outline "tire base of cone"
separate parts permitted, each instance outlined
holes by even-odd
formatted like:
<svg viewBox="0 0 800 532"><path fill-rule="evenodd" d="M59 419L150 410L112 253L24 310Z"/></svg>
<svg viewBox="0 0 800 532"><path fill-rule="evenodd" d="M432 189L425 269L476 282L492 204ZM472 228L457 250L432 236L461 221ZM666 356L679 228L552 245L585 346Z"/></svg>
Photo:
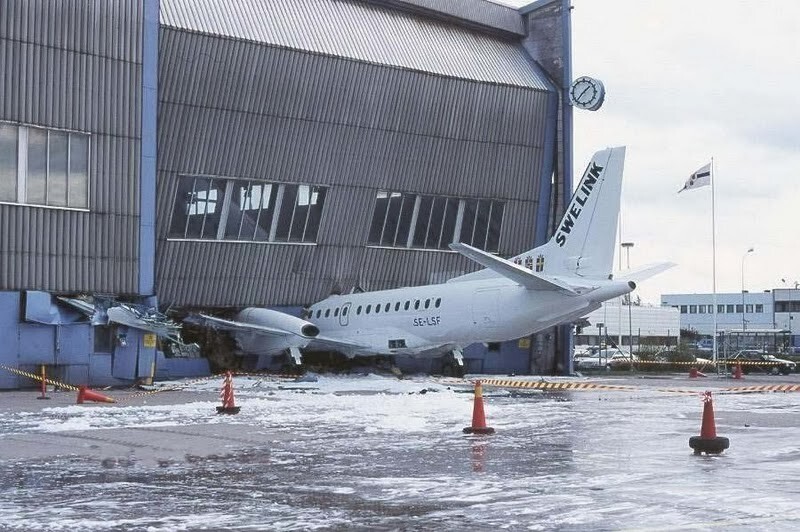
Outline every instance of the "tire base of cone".
<svg viewBox="0 0 800 532"><path fill-rule="evenodd" d="M719 436L711 438L704 438L700 436L694 436L689 439L689 446L694 450L695 454L699 454L703 453L710 454L719 454L729 447L729 438Z"/></svg>
<svg viewBox="0 0 800 532"><path fill-rule="evenodd" d="M240 411L241 407L236 406L230 407L232 406L218 406L217 405L216 410L218 414L238 414Z"/></svg>
<svg viewBox="0 0 800 532"><path fill-rule="evenodd" d="M463 432L467 434L477 434L481 435L486 434L493 434L495 431L495 429L490 427L463 427Z"/></svg>

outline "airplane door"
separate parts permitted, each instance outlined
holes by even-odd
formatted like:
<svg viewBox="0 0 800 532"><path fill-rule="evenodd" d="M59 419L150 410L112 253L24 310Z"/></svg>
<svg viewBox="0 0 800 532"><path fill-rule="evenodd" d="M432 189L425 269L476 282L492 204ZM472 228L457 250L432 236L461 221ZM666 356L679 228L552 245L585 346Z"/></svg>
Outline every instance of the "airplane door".
<svg viewBox="0 0 800 532"><path fill-rule="evenodd" d="M483 289L477 290L473 293L472 302L472 309L473 321L475 325L487 328L496 328L499 314L498 302L499 298L499 289Z"/></svg>
<svg viewBox="0 0 800 532"><path fill-rule="evenodd" d="M352 303L348 302L343 305L339 314L339 320L340 326L347 326L349 323L349 317L351 304Z"/></svg>

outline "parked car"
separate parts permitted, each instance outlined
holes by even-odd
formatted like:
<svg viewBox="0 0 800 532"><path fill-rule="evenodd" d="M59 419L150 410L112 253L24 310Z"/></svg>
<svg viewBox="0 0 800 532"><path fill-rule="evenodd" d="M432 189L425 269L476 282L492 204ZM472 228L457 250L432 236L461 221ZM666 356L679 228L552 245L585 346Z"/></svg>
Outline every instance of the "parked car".
<svg viewBox="0 0 800 532"><path fill-rule="evenodd" d="M611 348L605 349L594 349L590 351L575 355L573 362L575 369L592 369L609 368L623 366L631 363L631 356L627 351ZM633 354L633 362L638 361L638 357Z"/></svg>
<svg viewBox="0 0 800 532"><path fill-rule="evenodd" d="M755 370L775 374L780 373L786 375L792 372L796 371L796 363L792 361L778 358L771 354L765 353L760 350L741 350L728 359L728 363L735 366L738 361L745 362L742 366L742 371L745 373Z"/></svg>

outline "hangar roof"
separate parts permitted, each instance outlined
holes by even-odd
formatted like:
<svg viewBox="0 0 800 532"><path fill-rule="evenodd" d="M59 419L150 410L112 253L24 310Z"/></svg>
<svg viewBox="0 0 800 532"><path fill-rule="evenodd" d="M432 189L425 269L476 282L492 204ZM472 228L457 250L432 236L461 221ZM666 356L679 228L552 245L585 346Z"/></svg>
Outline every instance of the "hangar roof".
<svg viewBox="0 0 800 532"><path fill-rule="evenodd" d="M473 29L478 23L467 18L489 21L478 9L483 3L501 8L491 12L510 18L502 6L475 0L463 1L461 10L453 0L402 0L365 2L357 0L190 0L161 0L160 22L164 26L352 59L372 63L491 83L549 90L549 83L536 67L517 39L505 38ZM437 13L447 18L424 16L439 7Z"/></svg>

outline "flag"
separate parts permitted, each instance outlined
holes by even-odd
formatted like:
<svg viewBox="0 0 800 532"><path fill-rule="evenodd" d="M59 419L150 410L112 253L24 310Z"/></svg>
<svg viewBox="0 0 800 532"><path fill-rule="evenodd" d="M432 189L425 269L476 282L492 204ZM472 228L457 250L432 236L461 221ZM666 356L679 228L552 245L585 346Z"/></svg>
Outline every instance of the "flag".
<svg viewBox="0 0 800 532"><path fill-rule="evenodd" d="M681 190L677 191L679 193L685 190L689 190L709 185L711 184L711 163L705 165L692 174L686 182Z"/></svg>

